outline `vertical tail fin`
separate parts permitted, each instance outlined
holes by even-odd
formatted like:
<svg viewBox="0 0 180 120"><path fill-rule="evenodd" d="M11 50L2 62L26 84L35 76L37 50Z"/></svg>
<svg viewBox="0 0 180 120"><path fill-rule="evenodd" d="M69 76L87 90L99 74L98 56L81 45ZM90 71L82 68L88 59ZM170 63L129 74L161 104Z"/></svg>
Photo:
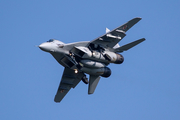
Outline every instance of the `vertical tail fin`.
<svg viewBox="0 0 180 120"><path fill-rule="evenodd" d="M110 32L110 31L107 27L106 29L106 33Z"/></svg>
<svg viewBox="0 0 180 120"><path fill-rule="evenodd" d="M90 75L89 85L88 90L88 94L93 94L100 79L100 77L98 76Z"/></svg>

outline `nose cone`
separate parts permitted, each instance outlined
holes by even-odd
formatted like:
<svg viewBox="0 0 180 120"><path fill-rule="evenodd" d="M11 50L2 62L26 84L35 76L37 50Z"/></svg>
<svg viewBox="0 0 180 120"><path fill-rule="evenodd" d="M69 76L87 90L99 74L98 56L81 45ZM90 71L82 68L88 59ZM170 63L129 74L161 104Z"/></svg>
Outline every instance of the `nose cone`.
<svg viewBox="0 0 180 120"><path fill-rule="evenodd" d="M51 47L49 43L43 43L38 46L38 47L42 50L46 52L50 52L51 51Z"/></svg>

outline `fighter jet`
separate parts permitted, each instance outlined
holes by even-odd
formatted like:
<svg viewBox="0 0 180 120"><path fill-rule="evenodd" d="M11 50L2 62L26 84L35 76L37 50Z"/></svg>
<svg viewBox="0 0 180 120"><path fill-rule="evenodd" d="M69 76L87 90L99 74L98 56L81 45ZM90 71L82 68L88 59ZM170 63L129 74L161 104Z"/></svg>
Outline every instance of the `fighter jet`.
<svg viewBox="0 0 180 120"><path fill-rule="evenodd" d="M111 74L111 69L107 67L110 63L118 64L122 64L124 60L124 57L120 54L118 54L128 50L133 47L142 42L146 39L144 38L140 39L125 45L121 46L120 47L118 43L126 36L126 32L134 25L142 19L138 17L137 17L118 27L113 30L108 30L110 29L106 28L106 33L103 35L91 41L79 42L72 43L66 44L60 41L54 39L50 39L50 40L39 45L38 47L42 50L49 53L55 58L58 63L64 67L64 71L56 94L54 100L56 102L60 102L68 92L71 88L75 88L78 83L82 80L85 84L89 84L88 87L88 94L93 94L99 81L101 77L105 77L106 78L110 76ZM89 75L89 79L87 78L87 74Z"/></svg>

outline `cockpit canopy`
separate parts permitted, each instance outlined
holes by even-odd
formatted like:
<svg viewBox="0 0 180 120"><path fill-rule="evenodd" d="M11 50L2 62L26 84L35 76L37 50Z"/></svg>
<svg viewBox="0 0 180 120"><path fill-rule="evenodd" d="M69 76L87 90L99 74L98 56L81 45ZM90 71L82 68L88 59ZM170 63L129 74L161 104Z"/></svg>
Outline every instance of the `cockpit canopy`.
<svg viewBox="0 0 180 120"><path fill-rule="evenodd" d="M53 42L54 40L55 39L51 39L46 42Z"/></svg>
<svg viewBox="0 0 180 120"><path fill-rule="evenodd" d="M64 47L64 43L58 40L53 39L49 39L47 42L56 44L59 48L63 48Z"/></svg>

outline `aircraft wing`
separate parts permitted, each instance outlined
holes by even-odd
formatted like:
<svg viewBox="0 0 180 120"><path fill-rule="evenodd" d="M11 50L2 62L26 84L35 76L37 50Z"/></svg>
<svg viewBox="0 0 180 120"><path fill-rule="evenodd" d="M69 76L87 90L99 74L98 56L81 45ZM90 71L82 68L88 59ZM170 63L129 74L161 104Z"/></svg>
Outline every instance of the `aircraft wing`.
<svg viewBox="0 0 180 120"><path fill-rule="evenodd" d="M112 48L121 40L126 36L125 32L127 31L134 25L142 19L138 17L136 18L135 18L120 26L111 31L110 31L103 35L90 42L87 46L91 46L93 44L97 44L104 47L105 48Z"/></svg>
<svg viewBox="0 0 180 120"><path fill-rule="evenodd" d="M60 84L54 99L55 102L60 102L68 92L71 88L75 88L77 84L81 81L81 79L84 75L83 73L79 72L80 73L75 73L74 70L68 69L70 68L65 68L63 74L63 76L62 76Z"/></svg>

